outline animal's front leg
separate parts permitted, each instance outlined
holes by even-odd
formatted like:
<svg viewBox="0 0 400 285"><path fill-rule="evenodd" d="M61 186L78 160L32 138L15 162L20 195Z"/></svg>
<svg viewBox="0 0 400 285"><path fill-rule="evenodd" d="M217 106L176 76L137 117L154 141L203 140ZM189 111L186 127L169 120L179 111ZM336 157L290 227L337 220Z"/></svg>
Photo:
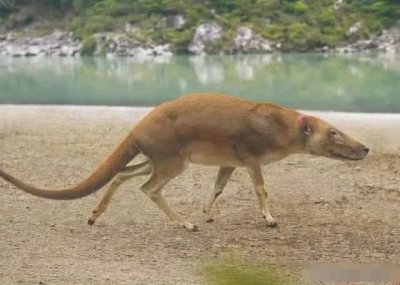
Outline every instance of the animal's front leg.
<svg viewBox="0 0 400 285"><path fill-rule="evenodd" d="M264 219L267 221L267 225L270 227L276 227L277 223L270 213L267 201L267 198L268 194L265 188L265 186L260 163L252 163L249 165L247 165L247 169L251 178L253 182L254 188L259 202L261 213Z"/></svg>

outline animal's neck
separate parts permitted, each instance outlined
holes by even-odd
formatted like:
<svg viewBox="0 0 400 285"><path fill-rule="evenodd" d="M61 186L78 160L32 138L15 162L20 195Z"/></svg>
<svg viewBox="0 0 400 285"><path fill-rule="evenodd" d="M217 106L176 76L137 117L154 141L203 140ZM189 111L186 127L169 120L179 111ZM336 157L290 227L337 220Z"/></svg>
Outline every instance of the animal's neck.
<svg viewBox="0 0 400 285"><path fill-rule="evenodd" d="M298 122L298 117L303 115L296 112L287 117L286 122L288 133L287 132L288 144L288 148L290 153L293 154L302 154L307 153L307 138L306 134L302 132L301 127L299 127Z"/></svg>

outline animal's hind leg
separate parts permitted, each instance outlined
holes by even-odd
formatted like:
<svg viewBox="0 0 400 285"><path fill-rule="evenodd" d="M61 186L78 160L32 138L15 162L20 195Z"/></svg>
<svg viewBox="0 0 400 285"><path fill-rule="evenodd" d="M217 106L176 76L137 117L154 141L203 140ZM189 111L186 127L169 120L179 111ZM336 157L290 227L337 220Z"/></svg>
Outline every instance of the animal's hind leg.
<svg viewBox="0 0 400 285"><path fill-rule="evenodd" d="M171 160L156 164L154 166L152 174L148 180L141 186L141 190L155 203L171 220L179 225L184 227L189 230L193 231L197 230L197 226L190 223L185 220L178 214L171 210L161 193L162 188L173 178L180 174L184 170L185 166L185 162L180 159L174 159L172 162Z"/></svg>
<svg viewBox="0 0 400 285"><path fill-rule="evenodd" d="M208 222L212 222L213 218L211 214L211 209L217 198L222 192L232 174L235 169L234 167L220 167L217 176L213 192L203 212L205 213L207 223Z"/></svg>
<svg viewBox="0 0 400 285"><path fill-rule="evenodd" d="M125 167L114 179L100 202L92 213L92 214L88 221L88 225L93 225L98 217L102 215L107 208L110 201L113 195L120 185L126 181L134 177L144 175L149 175L152 170L152 166L149 160L130 166Z"/></svg>

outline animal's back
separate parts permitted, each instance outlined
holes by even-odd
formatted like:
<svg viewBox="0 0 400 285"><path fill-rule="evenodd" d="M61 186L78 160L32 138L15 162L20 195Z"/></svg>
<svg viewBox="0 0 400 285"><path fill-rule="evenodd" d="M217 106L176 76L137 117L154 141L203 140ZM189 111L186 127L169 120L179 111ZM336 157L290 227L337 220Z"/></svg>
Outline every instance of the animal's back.
<svg viewBox="0 0 400 285"><path fill-rule="evenodd" d="M246 124L250 115L254 116L257 115L255 111L261 104L258 102L239 98L215 93L197 93L180 97L172 101L164 103L158 106L143 119L141 129L146 128L155 123L159 126L163 126L163 128L173 128L187 134L191 133L195 136L201 135L202 131L207 131L207 136L222 134L227 130L231 133ZM273 110L281 108L271 104L267 105Z"/></svg>

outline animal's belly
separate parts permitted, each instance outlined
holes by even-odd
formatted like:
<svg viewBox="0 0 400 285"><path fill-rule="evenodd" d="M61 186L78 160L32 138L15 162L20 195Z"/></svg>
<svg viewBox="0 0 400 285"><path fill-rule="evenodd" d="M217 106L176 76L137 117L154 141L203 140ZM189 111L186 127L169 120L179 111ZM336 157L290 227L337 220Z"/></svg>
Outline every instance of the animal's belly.
<svg viewBox="0 0 400 285"><path fill-rule="evenodd" d="M233 167L242 166L242 162L236 154L233 149L228 146L222 144L220 145L209 142L196 142L190 144L188 148L189 156L189 162L199 164L217 166L231 166Z"/></svg>
<svg viewBox="0 0 400 285"><path fill-rule="evenodd" d="M268 164L281 160L287 156L288 154L288 153L281 151L277 151L275 152L268 152L263 156L261 160L264 165Z"/></svg>

